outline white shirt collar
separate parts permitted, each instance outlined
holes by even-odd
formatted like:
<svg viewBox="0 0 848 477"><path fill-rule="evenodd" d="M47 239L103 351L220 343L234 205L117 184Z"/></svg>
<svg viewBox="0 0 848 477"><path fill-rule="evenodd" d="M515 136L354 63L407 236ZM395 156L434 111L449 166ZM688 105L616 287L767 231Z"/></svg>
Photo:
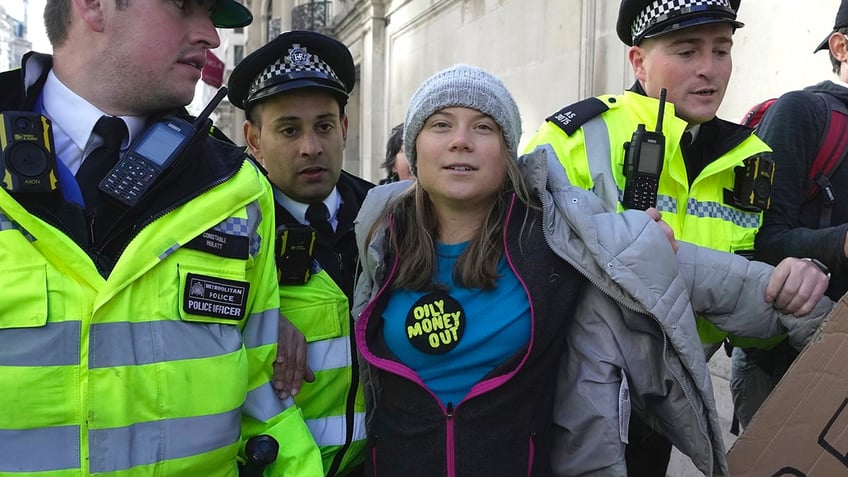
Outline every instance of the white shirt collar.
<svg viewBox="0 0 848 477"><path fill-rule="evenodd" d="M308 205L294 200L281 191L276 187L274 187L274 195L277 203L287 210L295 219L302 224L309 224L305 217ZM335 186L328 197L322 201L327 207L330 213L329 221L335 229L338 223L338 211L342 202L338 190Z"/></svg>
<svg viewBox="0 0 848 477"><path fill-rule="evenodd" d="M691 136L691 140L690 144L694 143L696 140L698 136L701 125L702 124L697 124L687 129L686 128L686 132L689 132Z"/></svg>
<svg viewBox="0 0 848 477"><path fill-rule="evenodd" d="M52 128L57 156L74 175L86 154L102 143L102 139L92 133L93 128L98 119L106 114L80 96L69 88L57 78L53 70L51 70L45 83L42 96L42 113L52 121ZM129 133L129 139L121 146L124 150L137 135L143 131L145 124L146 118L135 116L121 116L127 126Z"/></svg>

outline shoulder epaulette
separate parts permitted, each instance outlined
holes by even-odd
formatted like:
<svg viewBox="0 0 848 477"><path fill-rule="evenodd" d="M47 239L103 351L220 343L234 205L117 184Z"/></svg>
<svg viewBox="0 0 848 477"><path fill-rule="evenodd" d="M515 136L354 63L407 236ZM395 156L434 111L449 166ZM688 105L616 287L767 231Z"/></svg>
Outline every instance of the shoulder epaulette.
<svg viewBox="0 0 848 477"><path fill-rule="evenodd" d="M599 98L593 97L572 104L563 108L557 112L546 118L546 120L555 124L563 130L566 134L570 135L577 131L584 123L608 110L609 106Z"/></svg>

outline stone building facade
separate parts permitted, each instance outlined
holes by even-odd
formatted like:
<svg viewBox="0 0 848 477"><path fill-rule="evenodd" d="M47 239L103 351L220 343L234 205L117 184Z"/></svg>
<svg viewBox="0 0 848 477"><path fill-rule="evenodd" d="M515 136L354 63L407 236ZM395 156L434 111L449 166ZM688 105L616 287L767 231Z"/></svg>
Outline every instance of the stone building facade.
<svg viewBox="0 0 848 477"><path fill-rule="evenodd" d="M375 181L383 175L379 167L389 129L404 119L408 98L426 76L455 63L475 64L500 76L516 98L522 114L525 140L549 113L579 99L607 92L619 92L634 82L626 49L614 32L619 1L607 0L343 0L325 1L303 0L245 0L256 20L227 45L228 50L238 47L243 55L253 51L280 32L297 27L325 31L350 47L357 67L357 84L347 110L351 126L345 157L345 169ZM827 53L811 54L814 47L830 30L840 0L744 0L738 16L747 25L734 36L734 73L720 116L736 121L750 105L760 100L831 76ZM229 136L241 140L241 113L218 111ZM215 53L231 61L240 55Z"/></svg>
<svg viewBox="0 0 848 477"><path fill-rule="evenodd" d="M13 5L0 5L0 71L11 69L19 66L21 56L32 48L32 42L27 39L27 31L26 2L23 2L18 8L12 9L5 8Z"/></svg>

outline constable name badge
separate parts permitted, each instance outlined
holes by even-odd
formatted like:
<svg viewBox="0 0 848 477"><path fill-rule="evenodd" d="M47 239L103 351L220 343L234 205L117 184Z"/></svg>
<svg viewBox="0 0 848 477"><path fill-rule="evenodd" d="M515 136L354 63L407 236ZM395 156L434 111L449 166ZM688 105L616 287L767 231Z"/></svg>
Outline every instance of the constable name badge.
<svg viewBox="0 0 848 477"><path fill-rule="evenodd" d="M209 229L185 244L186 248L203 251L227 258L244 259L248 259L249 249L249 241L248 237L225 233L214 229Z"/></svg>
<svg viewBox="0 0 848 477"><path fill-rule="evenodd" d="M245 317L249 287L249 283L209 276L188 273L186 278L183 305L183 309L187 313L231 320L241 320Z"/></svg>

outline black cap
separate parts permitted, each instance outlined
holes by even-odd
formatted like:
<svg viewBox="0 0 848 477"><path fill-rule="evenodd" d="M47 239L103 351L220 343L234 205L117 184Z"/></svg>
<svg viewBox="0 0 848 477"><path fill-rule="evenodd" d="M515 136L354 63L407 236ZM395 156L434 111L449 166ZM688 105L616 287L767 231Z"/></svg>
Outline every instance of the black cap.
<svg viewBox="0 0 848 477"><path fill-rule="evenodd" d="M639 44L643 39L655 37L667 33L699 25L711 23L729 23L735 28L742 28L744 24L736 20L736 13L742 0L622 0L617 21L617 34L624 43L631 46Z"/></svg>
<svg viewBox="0 0 848 477"><path fill-rule="evenodd" d="M822 42L818 45L814 51L814 53L822 50L829 50L829 39L831 35L839 29L848 26L848 1L844 0L840 4L839 8L837 12L832 32L827 35Z"/></svg>
<svg viewBox="0 0 848 477"><path fill-rule="evenodd" d="M218 0L212 10L211 18L214 25L219 28L237 28L249 25L253 21L252 13L243 5L237 0Z"/></svg>
<svg viewBox="0 0 848 477"><path fill-rule="evenodd" d="M289 31L281 34L268 43L244 58L234 69L229 79L229 99L232 105L245 110L255 102L272 95L295 89L308 88L324 88L336 95L344 105L355 84L355 66L349 49L342 43L328 36L312 31Z"/></svg>

